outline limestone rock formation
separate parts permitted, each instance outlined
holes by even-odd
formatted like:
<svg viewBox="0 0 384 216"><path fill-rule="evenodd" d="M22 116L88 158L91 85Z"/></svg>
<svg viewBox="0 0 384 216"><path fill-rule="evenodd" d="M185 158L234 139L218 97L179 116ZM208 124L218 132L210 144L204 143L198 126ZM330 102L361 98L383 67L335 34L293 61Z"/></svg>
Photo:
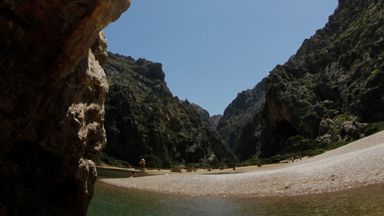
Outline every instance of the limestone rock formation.
<svg viewBox="0 0 384 216"><path fill-rule="evenodd" d="M278 65L269 75L264 99L265 103L257 114L246 110L247 105L240 106L227 117L223 119L244 115L243 111L251 115L253 119L248 127L240 125L240 129L234 128L233 131L241 131L247 142L254 149L260 149L261 156L265 157L317 149L325 149L337 146L382 128L384 117L384 2L380 0L340 0L338 7L324 28L317 31L313 37L305 40L299 50L283 65ZM242 146L236 140L232 146ZM224 136L231 133L224 132ZM249 100L250 96L242 101ZM223 131L219 126L219 131Z"/></svg>
<svg viewBox="0 0 384 216"><path fill-rule="evenodd" d="M198 105L183 101L173 96L167 86L161 64L148 61L144 59L135 60L121 55L110 54L107 62L104 67L108 77L110 88L106 104L106 118L105 123L107 134L107 144L103 150L108 156L128 162L135 167L140 159L145 157L148 167L168 167L183 164L213 165L226 161L230 161L234 158L229 149L223 142L210 121L209 113Z"/></svg>
<svg viewBox="0 0 384 216"><path fill-rule="evenodd" d="M217 125L217 129L224 140L228 143L240 160L245 159L259 152L258 142L256 134L259 133L261 123L259 114L262 110L264 106L265 100L266 88L268 80L266 77L252 89L247 90L240 93L237 96L227 108L225 109L224 114L220 119Z"/></svg>
<svg viewBox="0 0 384 216"><path fill-rule="evenodd" d="M366 125L357 122L365 122L372 123L384 120L383 110L384 96L383 80L384 66L384 45L383 41L384 19L383 1L371 0L342 0L326 26L309 39L305 40L298 52L284 65L276 67L269 76L270 81L266 96L266 102L263 113L265 120L264 140L261 148L264 155L268 156L280 153L287 148L286 141L292 136L298 135L310 140L314 140L321 134L330 134L333 143L354 139L364 136L364 129ZM323 121L330 118L334 124L330 124L328 131L321 127ZM307 148L326 148L323 143L310 142L313 144ZM354 125L354 133L347 132L347 125ZM347 139L343 139L343 133L349 134Z"/></svg>
<svg viewBox="0 0 384 216"><path fill-rule="evenodd" d="M0 2L0 113L0 176L2 180L0 186L0 212L5 215L85 215L88 205L93 193L93 187L96 177L94 160L105 141L104 118L104 102L108 88L105 75L98 60L102 60L105 47L100 31L109 23L119 17L129 6L129 0L90 0L68 1L49 0L29 1L4 0Z"/></svg>

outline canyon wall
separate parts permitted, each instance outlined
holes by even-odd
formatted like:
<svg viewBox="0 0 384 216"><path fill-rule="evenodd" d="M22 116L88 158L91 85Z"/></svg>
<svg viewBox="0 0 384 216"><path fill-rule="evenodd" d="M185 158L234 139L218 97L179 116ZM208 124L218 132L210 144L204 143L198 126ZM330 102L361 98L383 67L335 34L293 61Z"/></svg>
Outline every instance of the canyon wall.
<svg viewBox="0 0 384 216"><path fill-rule="evenodd" d="M265 89L264 99L253 99L252 94L242 94L226 109L231 110L226 117L221 119L219 126L219 131L223 132L223 125L232 123L229 120L244 116L251 120L231 130L240 131L240 137L231 145L238 149L249 149L262 157L267 158L280 155L305 154L314 154L328 149L337 147L351 141L370 134L384 128L384 21L383 0L340 0L337 8L327 24L310 38L305 40L295 55L290 58L285 64L276 66L270 73ZM262 107L255 105L251 104L262 101ZM248 101L243 104L236 101ZM250 103L254 109L249 108ZM248 158L253 155L246 155Z"/></svg>
<svg viewBox="0 0 384 216"><path fill-rule="evenodd" d="M237 96L225 110L217 125L217 129L223 138L233 150L240 160L246 159L258 153L260 150L259 146L253 144L258 142L256 132L257 134L256 128L261 125L259 113L262 111L265 103L266 86L269 79L265 78L252 89L246 90L238 94Z"/></svg>
<svg viewBox="0 0 384 216"><path fill-rule="evenodd" d="M137 166L140 159L145 158L148 167L171 167L181 165L205 166L210 165L218 165L223 162L233 161L234 157L227 145L222 141L209 117L209 113L201 107L179 99L173 96L167 85L161 64L142 59L134 60L133 58L115 54L110 54L104 68L110 85L110 89L106 103L106 129L108 142L103 150L103 159L109 159L108 156L129 162L132 166Z"/></svg>
<svg viewBox="0 0 384 216"><path fill-rule="evenodd" d="M68 1L51 0L27 1L5 0L0 2L0 113L0 179L0 215L84 215L93 193L93 187L96 177L94 160L106 140L103 124L104 114L104 102L108 89L106 78L100 64L105 57L105 39L100 31L109 23L117 19L129 6L129 0L90 0Z"/></svg>
<svg viewBox="0 0 384 216"><path fill-rule="evenodd" d="M263 112L265 127L263 132L262 155L269 156L290 151L299 151L307 149L326 148L330 145L338 145L367 135L372 132L367 130L367 126L384 120L384 81L384 6L382 0L340 0L338 7L324 28L317 31L315 35L304 41L298 52L283 65L277 67L271 72L267 89L265 106Z"/></svg>

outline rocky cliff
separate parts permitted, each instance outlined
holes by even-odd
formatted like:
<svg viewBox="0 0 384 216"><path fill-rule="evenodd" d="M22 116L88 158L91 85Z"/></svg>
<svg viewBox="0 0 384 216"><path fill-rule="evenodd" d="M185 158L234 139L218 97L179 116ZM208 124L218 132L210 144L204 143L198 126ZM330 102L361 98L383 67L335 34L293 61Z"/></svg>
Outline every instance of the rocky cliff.
<svg viewBox="0 0 384 216"><path fill-rule="evenodd" d="M223 142L211 124L208 112L198 106L187 101L181 101L170 92L164 79L165 75L160 64L141 59L135 60L129 57L110 54L107 62L104 67L108 77L110 89L106 104L106 118L107 144L103 151L109 156L126 161L135 166L141 158L145 158L149 167L168 167L180 164L215 164L234 159L229 149Z"/></svg>
<svg viewBox="0 0 384 216"><path fill-rule="evenodd" d="M0 102L0 179L0 215L85 215L87 207L93 193L93 186L96 176L94 160L105 140L105 131L103 126L104 102L108 87L104 73L99 63L103 59L106 44L100 30L110 22L118 18L121 13L129 7L129 0L96 0L62 1L55 0L25 1L6 0L0 2Z"/></svg>
<svg viewBox="0 0 384 216"><path fill-rule="evenodd" d="M304 41L298 52L283 65L279 65L269 74L266 89L265 104L259 113L254 116L253 126L242 129L245 137L251 138L253 148L260 148L262 158L282 154L300 152L313 149L324 149L337 146L378 130L384 119L384 84L384 13L383 0L340 0L338 7L324 28L317 31L313 37ZM245 109L246 106L240 106L237 110Z"/></svg>
<svg viewBox="0 0 384 216"><path fill-rule="evenodd" d="M211 116L210 115L210 120L212 124L213 127L217 128L218 125L220 120L221 119L223 115L219 114Z"/></svg>
<svg viewBox="0 0 384 216"><path fill-rule="evenodd" d="M247 90L240 93L237 96L225 110L217 125L217 129L224 140L228 143L240 160L245 159L259 152L259 147L253 143L258 142L255 138L257 137L254 133L256 128L261 125L259 114L264 107L267 81L266 77L252 89Z"/></svg>

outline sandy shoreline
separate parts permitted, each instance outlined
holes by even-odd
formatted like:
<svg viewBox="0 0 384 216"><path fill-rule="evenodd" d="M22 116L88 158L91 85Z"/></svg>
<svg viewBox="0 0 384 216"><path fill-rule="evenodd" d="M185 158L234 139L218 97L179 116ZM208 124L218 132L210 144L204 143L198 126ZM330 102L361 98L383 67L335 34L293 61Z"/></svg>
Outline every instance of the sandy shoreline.
<svg viewBox="0 0 384 216"><path fill-rule="evenodd" d="M384 131L334 150L325 153L317 156L294 163L273 165L271 166L238 168L236 172L242 172L235 174L193 173L172 173L168 175L161 175L135 178L113 179L101 179L100 181L120 187L168 193L181 194L197 196L210 195L255 197L288 196L332 192L375 184L380 184L384 183ZM229 172L227 169L221 172Z"/></svg>

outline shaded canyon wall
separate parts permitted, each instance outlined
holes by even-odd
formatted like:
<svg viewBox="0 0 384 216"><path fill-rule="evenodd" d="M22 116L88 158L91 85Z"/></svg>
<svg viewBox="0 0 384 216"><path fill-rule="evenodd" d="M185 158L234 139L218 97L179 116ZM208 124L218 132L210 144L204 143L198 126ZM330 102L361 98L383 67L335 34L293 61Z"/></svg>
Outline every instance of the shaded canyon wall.
<svg viewBox="0 0 384 216"><path fill-rule="evenodd" d="M93 193L93 187L96 177L94 159L105 142L105 131L103 126L104 110L104 102L108 88L105 75L99 63L103 60L106 44L100 32L102 28L119 17L130 5L129 0L90 0L66 1L52 0L26 1L6 0L0 2L0 113L0 177L3 181L0 185L0 215L84 215Z"/></svg>
<svg viewBox="0 0 384 216"><path fill-rule="evenodd" d="M234 157L228 146L224 143L211 123L207 111L195 104L180 100L172 94L167 85L161 63L156 63L143 59L134 60L133 58L110 53L104 69L108 77L110 89L106 102L105 126L108 142L103 149L102 161L109 163L111 157L126 161L135 167L141 158L145 158L148 167L161 167L165 168L174 167L184 164L188 166L199 166L218 165L225 161L233 161Z"/></svg>

